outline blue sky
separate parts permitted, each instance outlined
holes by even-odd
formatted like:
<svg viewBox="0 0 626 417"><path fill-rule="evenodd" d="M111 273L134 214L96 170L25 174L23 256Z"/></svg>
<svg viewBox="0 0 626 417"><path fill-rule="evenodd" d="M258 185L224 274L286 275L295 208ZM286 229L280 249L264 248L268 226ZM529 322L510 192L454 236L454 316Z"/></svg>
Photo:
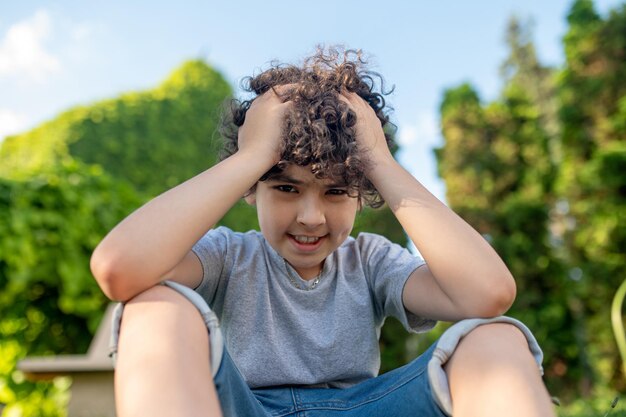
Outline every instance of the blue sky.
<svg viewBox="0 0 626 417"><path fill-rule="evenodd" d="M27 130L73 106L116 96L125 91L147 89L156 85L186 59L203 57L220 71L236 88L241 78L266 67L270 60L297 61L311 52L318 43L341 43L353 48L360 48L372 56L373 65L396 90L390 98L403 149L399 160L438 197L444 199L444 187L437 177L431 149L440 143L437 109L444 89L468 81L476 87L485 101L496 99L501 85L498 69L506 54L504 30L511 15L534 20L534 37L540 58L544 63L558 66L564 61L560 40L566 29L565 17L572 2L563 0L500 0L452 1L388 0L383 2L342 0L298 1L189 1L167 2L155 0L90 2L74 0L42 1L0 1L0 141L4 136ZM595 0L596 8L602 14L622 3L615 0Z"/></svg>

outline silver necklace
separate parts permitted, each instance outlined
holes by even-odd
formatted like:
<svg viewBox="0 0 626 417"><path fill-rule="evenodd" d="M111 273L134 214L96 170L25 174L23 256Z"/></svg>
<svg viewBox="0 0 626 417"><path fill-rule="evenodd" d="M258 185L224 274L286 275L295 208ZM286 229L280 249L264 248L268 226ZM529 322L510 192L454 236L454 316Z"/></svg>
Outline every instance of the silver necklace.
<svg viewBox="0 0 626 417"><path fill-rule="evenodd" d="M310 291L316 288L319 283L321 279L322 271L314 278L312 284L309 286L305 286L300 284L293 275L292 269L289 266L286 260L283 259L285 264L285 267L287 271L287 276L292 285L299 290Z"/></svg>

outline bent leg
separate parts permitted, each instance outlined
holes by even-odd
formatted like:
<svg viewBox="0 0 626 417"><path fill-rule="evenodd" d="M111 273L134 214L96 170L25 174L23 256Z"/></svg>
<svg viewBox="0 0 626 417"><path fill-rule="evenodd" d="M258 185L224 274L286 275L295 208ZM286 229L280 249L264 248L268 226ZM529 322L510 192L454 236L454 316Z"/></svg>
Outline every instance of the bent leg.
<svg viewBox="0 0 626 417"><path fill-rule="evenodd" d="M120 331L115 378L115 387L117 415L121 417L142 415L159 416L220 416L221 412L209 362L209 336L204 322L197 309L184 297L172 289L159 285L140 294L126 304Z"/></svg>
<svg viewBox="0 0 626 417"><path fill-rule="evenodd" d="M500 416L505 415L510 417L523 416L555 416L549 395L542 381L538 366L529 349L527 339L517 327L506 323L492 323L479 326L463 337L453 354L444 367L449 383L454 417L473 416Z"/></svg>

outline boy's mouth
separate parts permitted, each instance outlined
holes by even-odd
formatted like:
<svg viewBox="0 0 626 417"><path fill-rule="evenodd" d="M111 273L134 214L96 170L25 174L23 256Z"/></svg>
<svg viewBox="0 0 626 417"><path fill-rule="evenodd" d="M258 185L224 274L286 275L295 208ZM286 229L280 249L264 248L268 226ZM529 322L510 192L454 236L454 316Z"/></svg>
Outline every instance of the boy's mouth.
<svg viewBox="0 0 626 417"><path fill-rule="evenodd" d="M292 236L297 242L305 244L312 244L317 242L320 238L321 237L307 236L302 236L294 235Z"/></svg>
<svg viewBox="0 0 626 417"><path fill-rule="evenodd" d="M325 236L316 236L296 235L288 234L289 238L295 245L298 249L306 251L312 251L318 248L323 240Z"/></svg>

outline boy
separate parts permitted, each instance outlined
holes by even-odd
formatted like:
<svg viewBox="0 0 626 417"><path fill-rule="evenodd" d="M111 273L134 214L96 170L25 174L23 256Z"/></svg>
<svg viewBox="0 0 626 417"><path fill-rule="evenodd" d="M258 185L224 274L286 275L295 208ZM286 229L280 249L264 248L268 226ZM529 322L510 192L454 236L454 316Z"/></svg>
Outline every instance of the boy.
<svg viewBox="0 0 626 417"><path fill-rule="evenodd" d="M540 373L541 352L529 331L520 323L501 316L514 301L515 285L510 272L488 243L401 167L390 154L391 138L383 130L388 121L383 96L375 90L374 74L366 71L360 53L320 50L300 67L278 65L248 81L255 98L234 107L226 149L230 155L217 165L147 203L112 230L94 252L91 269L106 295L125 304L117 346L116 395L119 416L406 416L554 416ZM409 365L377 377L380 362L377 341L385 316L394 315L411 331L426 331L438 320L457 321L436 344ZM378 235L362 234L355 239L348 237L361 204L381 205L383 198L423 256L424 262ZM235 233L223 227L210 230L241 196L257 208L261 232Z"/></svg>

